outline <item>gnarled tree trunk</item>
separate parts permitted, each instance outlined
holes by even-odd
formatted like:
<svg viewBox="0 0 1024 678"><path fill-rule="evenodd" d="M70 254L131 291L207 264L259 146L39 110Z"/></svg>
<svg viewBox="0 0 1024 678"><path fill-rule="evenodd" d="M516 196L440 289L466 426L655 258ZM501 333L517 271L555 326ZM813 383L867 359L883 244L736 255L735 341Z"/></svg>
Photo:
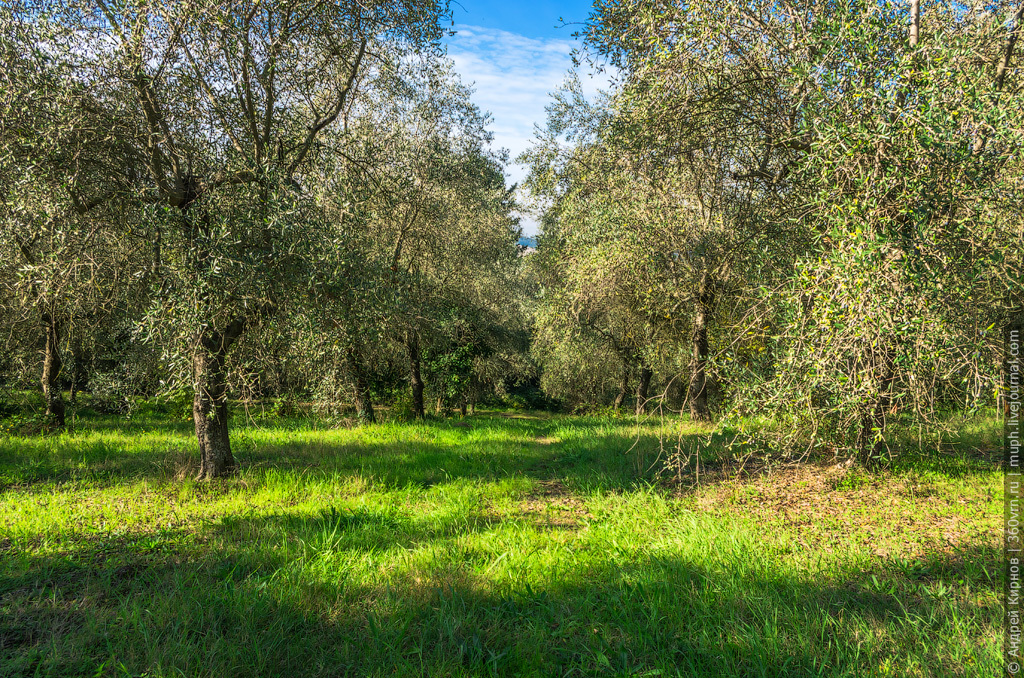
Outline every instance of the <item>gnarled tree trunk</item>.
<svg viewBox="0 0 1024 678"><path fill-rule="evenodd" d="M476 402L478 398L479 384L475 373L470 376L470 381L468 401L469 415L475 415L475 410Z"/></svg>
<svg viewBox="0 0 1024 678"><path fill-rule="evenodd" d="M670 381L666 390L666 399L667 403L672 410L680 409L684 405L686 387L682 376L676 375Z"/></svg>
<svg viewBox="0 0 1024 678"><path fill-rule="evenodd" d="M423 392L424 394L424 384L421 375L421 361L418 334L414 331L410 331L406 337L406 344L410 362L410 382L413 404L414 416L418 419L424 419L425 415Z"/></svg>
<svg viewBox="0 0 1024 678"><path fill-rule="evenodd" d="M46 414L55 426L65 426L65 406L62 394L57 383L62 366L59 343L60 339L60 326L58 320L52 315L48 313L42 313L42 320L45 336L43 367L41 382L43 392L47 407Z"/></svg>
<svg viewBox="0 0 1024 678"><path fill-rule="evenodd" d="M75 339L72 343L71 350L73 362L70 389L70 402L74 408L77 403L77 395L87 383L88 379L86 367L86 363L87 357L79 339Z"/></svg>
<svg viewBox="0 0 1024 678"><path fill-rule="evenodd" d="M228 350L241 334L245 325L245 319L234 319L222 333L209 327L200 335L193 357L194 398L193 403L193 418L200 451L200 468L197 479L208 480L232 473L236 467L231 450L228 426L228 416L226 358Z"/></svg>

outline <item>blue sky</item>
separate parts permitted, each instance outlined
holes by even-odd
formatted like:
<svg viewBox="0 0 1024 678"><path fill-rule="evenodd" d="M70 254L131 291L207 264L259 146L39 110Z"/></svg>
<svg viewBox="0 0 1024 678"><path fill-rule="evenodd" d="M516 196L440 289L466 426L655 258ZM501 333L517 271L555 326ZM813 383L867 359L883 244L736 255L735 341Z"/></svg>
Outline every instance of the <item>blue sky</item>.
<svg viewBox="0 0 1024 678"><path fill-rule="evenodd" d="M497 146L507 148L513 159L527 147L533 135L534 124L544 124L549 95L561 85L571 65L570 53L581 44L571 36L590 13L591 2L566 0L561 2L543 0L490 2L461 0L459 4L453 4L455 35L446 40L449 55L464 81L475 84L474 102L482 109L491 113L494 119L491 126ZM519 182L525 174L525 168L513 164L508 170L509 180ZM536 234L536 222L526 216L523 221L524 231L530 235ZM596 91L599 83L591 80L584 90ZM561 27L561 19L578 24Z"/></svg>
<svg viewBox="0 0 1024 678"><path fill-rule="evenodd" d="M576 27L572 26L561 27L560 18L568 22L582 22L588 17L592 3L584 0L571 0L555 1L547 0L488 2L469 0L457 0L457 4L452 4L456 26L462 24L487 28L498 29L530 38L553 38L568 39Z"/></svg>

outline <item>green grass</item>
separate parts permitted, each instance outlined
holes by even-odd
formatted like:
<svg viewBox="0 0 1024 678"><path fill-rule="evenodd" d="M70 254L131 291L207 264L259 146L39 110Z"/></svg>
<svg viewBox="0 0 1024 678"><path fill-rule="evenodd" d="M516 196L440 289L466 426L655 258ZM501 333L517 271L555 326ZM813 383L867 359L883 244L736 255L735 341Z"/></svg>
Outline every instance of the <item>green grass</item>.
<svg viewBox="0 0 1024 678"><path fill-rule="evenodd" d="M638 429L630 420L545 416L508 417L497 413L467 418L468 428L441 421L331 430L298 420L248 426L238 417L232 439L242 471L230 480L193 483L195 448L187 423L154 416L127 421L96 417L78 422L77 432L43 437L0 437L0 675L5 676L848 676L991 676L1001 672L1000 544L1001 476L994 464L964 452L908 457L888 472L868 475L818 464L735 478L712 462L700 485L680 492L661 478L659 435L653 424ZM684 441L699 432L682 423Z"/></svg>

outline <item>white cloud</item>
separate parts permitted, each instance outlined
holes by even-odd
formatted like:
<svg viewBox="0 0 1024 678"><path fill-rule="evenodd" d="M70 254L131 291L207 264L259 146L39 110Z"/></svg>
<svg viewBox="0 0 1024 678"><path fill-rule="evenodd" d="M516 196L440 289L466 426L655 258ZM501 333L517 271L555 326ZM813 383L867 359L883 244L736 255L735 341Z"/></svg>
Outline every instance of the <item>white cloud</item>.
<svg viewBox="0 0 1024 678"><path fill-rule="evenodd" d="M572 66L571 53L580 43L563 39L536 39L497 29L461 25L457 33L448 39L448 54L464 81L475 85L474 101L482 109L494 115L490 129L494 132L496 145L508 149L513 160L529 146L534 134L534 124L544 126L546 119L545 107L550 101L550 94L561 86ZM581 74L585 95L593 95L606 81L589 78ZM513 163L508 169L509 180L521 183L527 168ZM537 225L533 220L524 217L523 228L529 234L536 234Z"/></svg>

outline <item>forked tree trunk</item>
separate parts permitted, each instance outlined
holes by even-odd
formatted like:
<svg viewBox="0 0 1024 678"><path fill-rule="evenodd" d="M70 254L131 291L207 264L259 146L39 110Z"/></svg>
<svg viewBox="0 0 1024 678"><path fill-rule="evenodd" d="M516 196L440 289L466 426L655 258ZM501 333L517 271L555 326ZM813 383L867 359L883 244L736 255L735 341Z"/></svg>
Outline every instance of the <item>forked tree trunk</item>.
<svg viewBox="0 0 1024 678"><path fill-rule="evenodd" d="M226 358L229 349L241 334L245 325L245 319L235 319L222 333L212 329L204 330L199 339L193 358L194 399L193 404L193 419L200 452L200 468L197 479L208 480L233 473L236 466L231 450L228 425L228 414Z"/></svg>
<svg viewBox="0 0 1024 678"><path fill-rule="evenodd" d="M421 360L418 334L414 331L407 333L406 342L410 363L410 384L412 396L414 416L418 419L422 420L425 416L424 401L423 395L424 391L424 384L421 375Z"/></svg>
<svg viewBox="0 0 1024 678"><path fill-rule="evenodd" d="M366 372L361 355L354 347L349 347L346 351L346 363L355 388L355 404L357 419L362 424L368 424L375 423L375 414L370 394Z"/></svg>
<svg viewBox="0 0 1024 678"><path fill-rule="evenodd" d="M691 374L687 398L689 403L691 418L696 421L710 421L711 415L708 403L708 384L707 365L709 353L708 327L713 299L706 278L701 284L701 290L696 303L692 335L692 347Z"/></svg>
<svg viewBox="0 0 1024 678"><path fill-rule="evenodd" d="M636 395L636 411L638 415L646 412L650 384L653 374L652 370L646 366L642 366L640 372Z"/></svg>
<svg viewBox="0 0 1024 678"><path fill-rule="evenodd" d="M613 408L617 410L622 408L629 391L630 376L629 372L630 372L628 365L624 365L621 377L619 391L613 403Z"/></svg>
<svg viewBox="0 0 1024 678"><path fill-rule="evenodd" d="M62 367L62 361L60 355L60 325L56 318L48 313L43 313L42 320L45 336L43 368L41 379L42 388L47 407L46 415L54 425L61 427L65 426L65 406L62 393L59 388L58 380Z"/></svg>

